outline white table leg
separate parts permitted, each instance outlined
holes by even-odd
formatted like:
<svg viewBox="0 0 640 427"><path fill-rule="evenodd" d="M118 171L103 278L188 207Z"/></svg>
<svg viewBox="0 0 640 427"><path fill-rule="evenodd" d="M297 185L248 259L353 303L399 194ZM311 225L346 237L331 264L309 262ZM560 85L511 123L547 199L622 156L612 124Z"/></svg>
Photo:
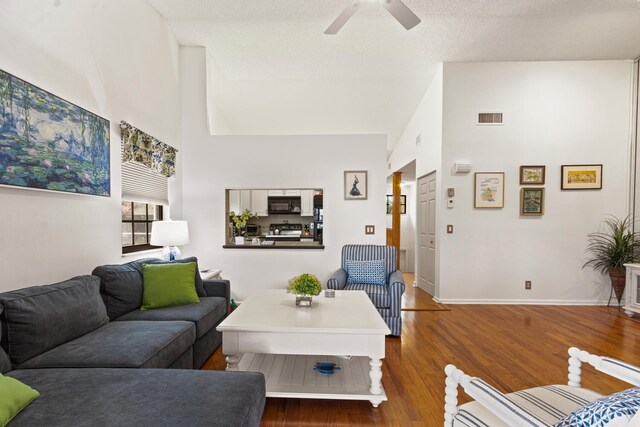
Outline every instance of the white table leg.
<svg viewBox="0 0 640 427"><path fill-rule="evenodd" d="M382 393L382 387L381 383L382 375L382 371L381 369L382 363L381 359L372 357L370 359L370 372L371 386L369 391L374 394L378 394Z"/></svg>
<svg viewBox="0 0 640 427"><path fill-rule="evenodd" d="M232 355L227 355L226 359L227 365L226 370L229 371L239 371L238 364L241 359L242 354L234 354Z"/></svg>

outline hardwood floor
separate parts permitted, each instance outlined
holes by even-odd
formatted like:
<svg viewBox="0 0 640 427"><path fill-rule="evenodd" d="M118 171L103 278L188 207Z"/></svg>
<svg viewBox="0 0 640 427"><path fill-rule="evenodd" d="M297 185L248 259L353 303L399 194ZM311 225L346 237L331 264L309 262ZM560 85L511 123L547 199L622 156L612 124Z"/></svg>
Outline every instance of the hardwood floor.
<svg viewBox="0 0 640 427"><path fill-rule="evenodd" d="M451 305L449 311L402 311L404 323L402 338L387 338L386 358L383 365L383 383L389 399L374 410L369 402L289 399L268 399L262 421L262 426L441 426L443 421L445 365L451 362L470 375L482 377L503 391L512 391L544 384L566 383L567 371L567 348L574 346L599 355L609 355L640 366L640 319L627 318L620 309L602 307L459 305ZM583 371L583 385L606 394L631 387L586 367ZM205 369L224 369L224 358L219 349L206 364ZM466 396L460 395L460 401L467 401Z"/></svg>
<svg viewBox="0 0 640 427"><path fill-rule="evenodd" d="M413 287L415 277L414 273L403 273L403 277L405 282L405 291L402 296L402 300L401 309L404 311L428 311L449 310L446 306L433 301L432 296L423 290L417 287Z"/></svg>

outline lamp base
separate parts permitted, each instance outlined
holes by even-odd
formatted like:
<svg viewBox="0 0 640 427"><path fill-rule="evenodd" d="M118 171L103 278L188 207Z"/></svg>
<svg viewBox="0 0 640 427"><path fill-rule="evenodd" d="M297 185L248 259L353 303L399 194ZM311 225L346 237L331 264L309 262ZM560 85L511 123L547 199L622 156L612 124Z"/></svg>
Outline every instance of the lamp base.
<svg viewBox="0 0 640 427"><path fill-rule="evenodd" d="M177 246L166 246L163 248L162 255L162 259L166 261L173 261L181 259L182 255L181 251L180 250Z"/></svg>

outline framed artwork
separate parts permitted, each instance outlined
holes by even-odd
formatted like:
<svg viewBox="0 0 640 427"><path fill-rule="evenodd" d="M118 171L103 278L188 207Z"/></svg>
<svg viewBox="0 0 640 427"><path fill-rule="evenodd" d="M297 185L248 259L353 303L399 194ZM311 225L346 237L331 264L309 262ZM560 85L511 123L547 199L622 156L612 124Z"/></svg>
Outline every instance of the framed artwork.
<svg viewBox="0 0 640 427"><path fill-rule="evenodd" d="M393 205L393 195L387 195L387 214L391 214L392 213ZM406 195L401 195L400 212L402 214L406 214Z"/></svg>
<svg viewBox="0 0 640 427"><path fill-rule="evenodd" d="M367 200L367 171L344 171L344 200Z"/></svg>
<svg viewBox="0 0 640 427"><path fill-rule="evenodd" d="M545 185L545 166L520 166L520 185Z"/></svg>
<svg viewBox="0 0 640 427"><path fill-rule="evenodd" d="M474 208L504 208L504 172L476 172L474 178Z"/></svg>
<svg viewBox="0 0 640 427"><path fill-rule="evenodd" d="M602 189L602 182L603 164L592 164L588 165L561 165L561 190L577 190Z"/></svg>
<svg viewBox="0 0 640 427"><path fill-rule="evenodd" d="M544 188L540 187L540 188L521 188L520 207L520 215L525 216L542 216L544 213Z"/></svg>
<svg viewBox="0 0 640 427"><path fill-rule="evenodd" d="M4 71L0 70L0 185L110 197L110 130L109 121Z"/></svg>

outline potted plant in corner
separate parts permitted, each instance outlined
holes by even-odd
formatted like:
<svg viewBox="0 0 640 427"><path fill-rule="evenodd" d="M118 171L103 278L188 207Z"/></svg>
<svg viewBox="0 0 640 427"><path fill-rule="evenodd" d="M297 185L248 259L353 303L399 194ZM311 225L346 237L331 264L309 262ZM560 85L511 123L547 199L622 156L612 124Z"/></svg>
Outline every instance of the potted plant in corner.
<svg viewBox="0 0 640 427"><path fill-rule="evenodd" d="M291 279L288 284L288 292L296 294L296 305L301 306L312 306L312 298L320 293L321 289L321 284L316 276L312 274L302 274Z"/></svg>
<svg viewBox="0 0 640 427"><path fill-rule="evenodd" d="M239 215L233 211L229 212L229 216L235 228L234 236L236 245L244 245L245 241L244 235L246 232L247 221L252 218L258 218L258 214L252 213L247 209Z"/></svg>
<svg viewBox="0 0 640 427"><path fill-rule="evenodd" d="M632 231L632 223L629 217L622 219L612 216L603 220L605 230L588 234L587 252L592 256L582 267L589 266L602 273L610 276L612 289L620 305L624 290L626 277L624 264L636 262L638 258L640 243L640 233Z"/></svg>

